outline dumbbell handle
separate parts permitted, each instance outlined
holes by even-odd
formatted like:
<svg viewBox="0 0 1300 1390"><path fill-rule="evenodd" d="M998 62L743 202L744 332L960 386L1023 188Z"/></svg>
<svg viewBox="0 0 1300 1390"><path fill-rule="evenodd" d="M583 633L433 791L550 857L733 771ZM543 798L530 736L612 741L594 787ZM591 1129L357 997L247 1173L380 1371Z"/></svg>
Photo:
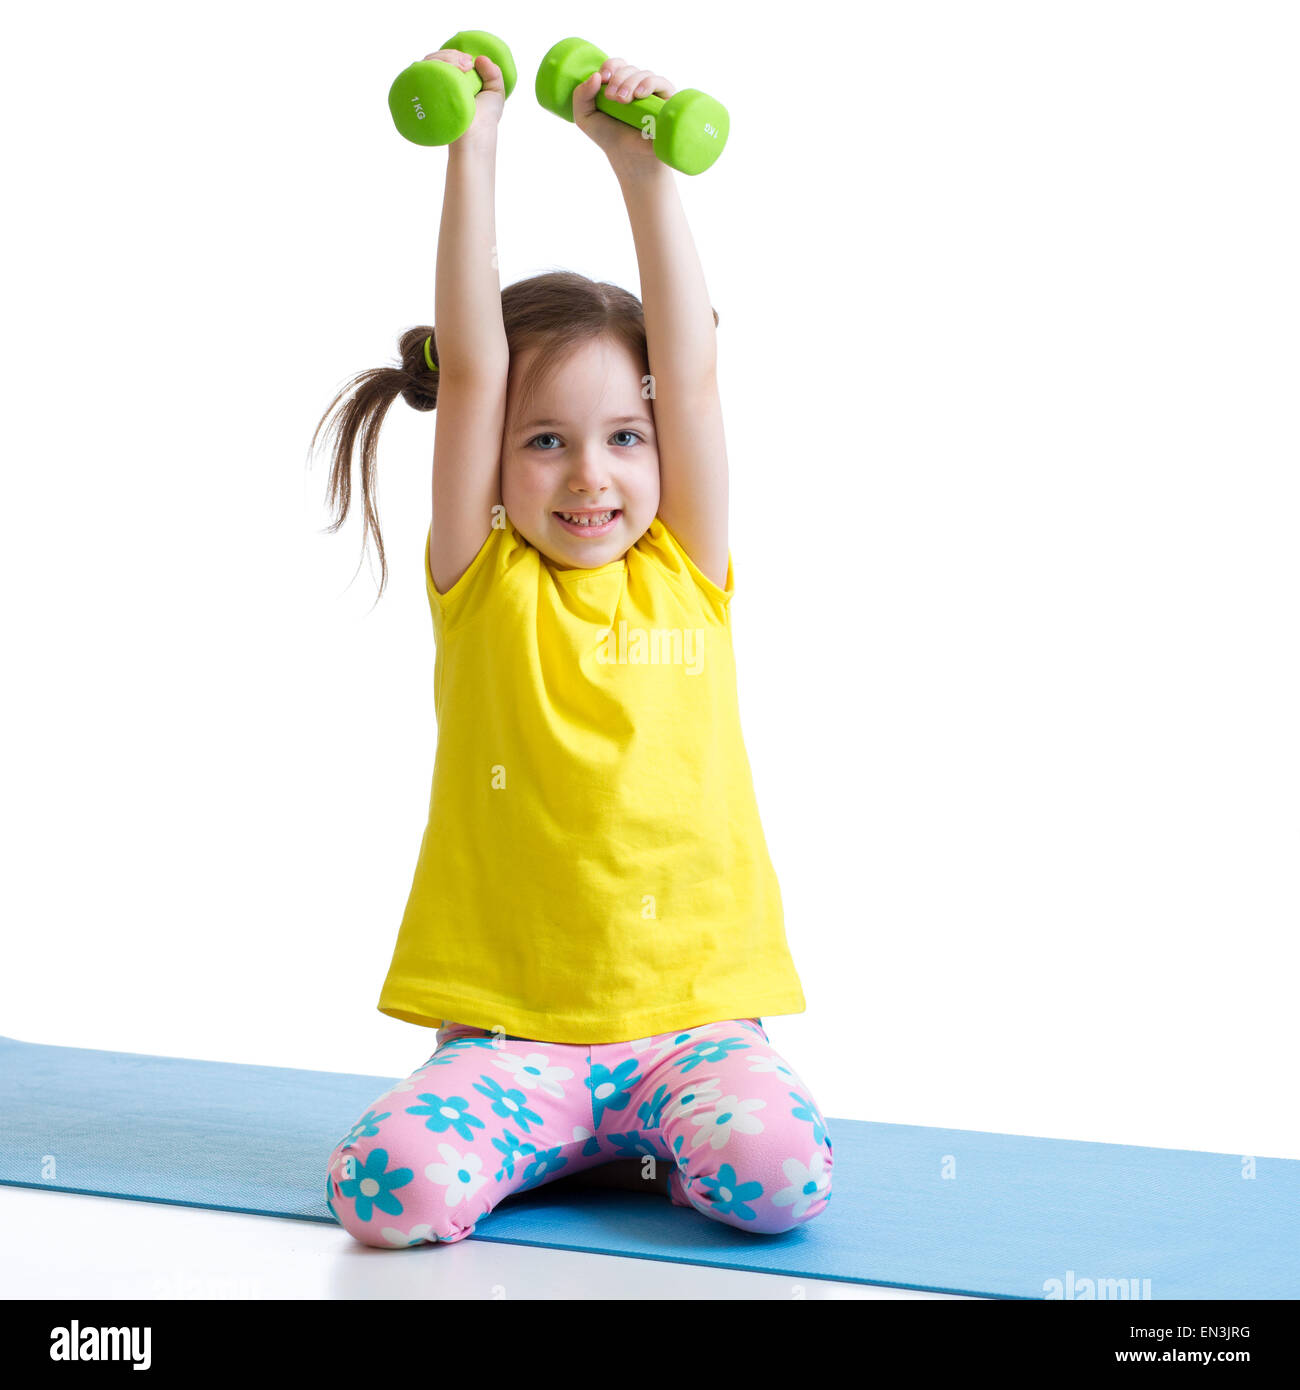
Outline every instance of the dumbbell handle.
<svg viewBox="0 0 1300 1390"><path fill-rule="evenodd" d="M594 103L597 109L631 126L643 128L645 119L649 117L657 121L659 115L666 102L665 98L652 94L637 98L630 102L625 102L609 98L605 93L606 84L602 84L596 95Z"/></svg>

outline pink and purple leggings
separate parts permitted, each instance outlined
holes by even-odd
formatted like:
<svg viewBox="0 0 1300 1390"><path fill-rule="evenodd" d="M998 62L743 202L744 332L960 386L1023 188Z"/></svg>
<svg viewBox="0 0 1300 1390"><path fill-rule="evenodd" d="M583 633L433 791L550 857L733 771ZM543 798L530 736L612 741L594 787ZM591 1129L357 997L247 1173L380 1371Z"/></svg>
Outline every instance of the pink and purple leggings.
<svg viewBox="0 0 1300 1390"><path fill-rule="evenodd" d="M462 1240L507 1195L614 1160L651 1158L667 1163L670 1201L739 1228L766 1233L785 1232L821 1214L831 1197L832 1144L823 1118L805 1083L771 1047L760 1020L742 1018L611 1044L565 1044L518 1038L452 1022L438 1030L435 1054L408 1078L378 1098L336 1146L329 1160L326 1204L343 1227L366 1245L393 1247Z"/></svg>

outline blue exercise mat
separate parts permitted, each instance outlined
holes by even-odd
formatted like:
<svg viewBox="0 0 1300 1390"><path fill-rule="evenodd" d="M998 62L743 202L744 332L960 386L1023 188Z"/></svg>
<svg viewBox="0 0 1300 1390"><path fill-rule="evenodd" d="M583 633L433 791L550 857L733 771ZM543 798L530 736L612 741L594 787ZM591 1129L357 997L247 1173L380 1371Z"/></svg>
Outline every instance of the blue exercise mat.
<svg viewBox="0 0 1300 1390"><path fill-rule="evenodd" d="M989 1297L1288 1298L1300 1297L1300 1161L1259 1157L1249 1162L1241 1156L827 1118L834 1139L833 1200L819 1218L780 1236L746 1232L672 1204L662 1195L546 1185L506 1199L480 1223L472 1239ZM336 1225L341 1246L352 1241L325 1207L325 1165L334 1146L375 1099L400 1079L32 1044L0 1036L0 1183L284 1217Z"/></svg>

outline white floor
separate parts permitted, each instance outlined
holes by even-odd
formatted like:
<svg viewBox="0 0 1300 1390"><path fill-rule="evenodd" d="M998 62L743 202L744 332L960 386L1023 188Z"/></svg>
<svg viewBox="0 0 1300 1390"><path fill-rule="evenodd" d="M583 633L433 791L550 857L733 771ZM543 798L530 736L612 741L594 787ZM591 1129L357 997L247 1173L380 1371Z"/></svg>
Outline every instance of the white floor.
<svg viewBox="0 0 1300 1390"><path fill-rule="evenodd" d="M363 1246L344 1231L321 1224L138 1201L0 1186L0 1299L126 1298L379 1299L929 1299L951 1297L871 1285L740 1272L635 1258L617 1258L482 1241L474 1237L446 1246L421 1246L392 1252Z"/></svg>

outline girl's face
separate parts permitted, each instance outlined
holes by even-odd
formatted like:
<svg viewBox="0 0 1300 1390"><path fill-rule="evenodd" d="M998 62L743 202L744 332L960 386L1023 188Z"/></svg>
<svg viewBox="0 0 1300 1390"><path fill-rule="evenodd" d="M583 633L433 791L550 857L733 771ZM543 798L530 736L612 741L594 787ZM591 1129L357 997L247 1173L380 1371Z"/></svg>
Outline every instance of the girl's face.
<svg viewBox="0 0 1300 1390"><path fill-rule="evenodd" d="M524 350L512 364L502 456L502 500L511 524L536 548L562 567L592 568L618 559L639 539L653 521L659 505L659 466L651 402L642 398L642 366L620 341L598 337L578 345L537 389L526 415L515 420L515 385L535 349Z"/></svg>

